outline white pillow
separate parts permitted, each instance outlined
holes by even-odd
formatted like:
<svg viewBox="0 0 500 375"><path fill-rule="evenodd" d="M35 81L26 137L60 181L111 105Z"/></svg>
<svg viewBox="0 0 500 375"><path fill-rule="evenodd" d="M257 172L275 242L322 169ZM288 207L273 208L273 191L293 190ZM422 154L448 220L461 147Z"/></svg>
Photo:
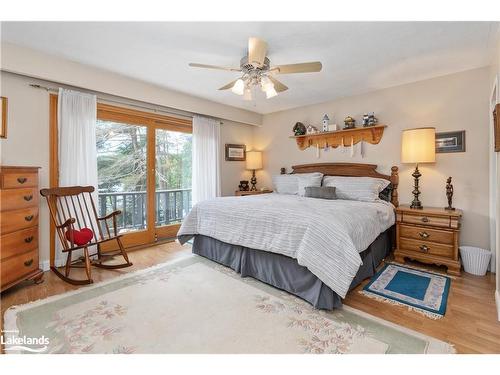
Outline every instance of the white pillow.
<svg viewBox="0 0 500 375"><path fill-rule="evenodd" d="M274 191L280 194L287 194L294 195L298 194L298 180L297 175L293 174L285 174L281 175L273 175L272 179L274 187Z"/></svg>
<svg viewBox="0 0 500 375"><path fill-rule="evenodd" d="M379 194L382 191L390 184L390 181L384 179L367 177L350 177L326 176L323 180L323 186L331 186L336 187L336 194L338 199L352 200L373 202L380 201Z"/></svg>
<svg viewBox="0 0 500 375"><path fill-rule="evenodd" d="M322 182L323 177L322 173L318 172L314 173L297 174L298 178L298 195L301 196L305 196L305 188L308 187L320 187Z"/></svg>
<svg viewBox="0 0 500 375"><path fill-rule="evenodd" d="M318 172L313 173L290 174L280 175L274 175L272 178L275 191L280 194L299 195L304 196L305 192L305 187L310 186L321 186L321 183L323 175Z"/></svg>

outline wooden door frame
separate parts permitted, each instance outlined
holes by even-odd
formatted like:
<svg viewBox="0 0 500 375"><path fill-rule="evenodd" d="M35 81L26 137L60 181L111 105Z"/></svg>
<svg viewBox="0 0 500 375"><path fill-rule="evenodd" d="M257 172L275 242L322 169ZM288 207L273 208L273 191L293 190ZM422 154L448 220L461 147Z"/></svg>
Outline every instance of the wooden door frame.
<svg viewBox="0 0 500 375"><path fill-rule="evenodd" d="M101 103L97 103L97 119L118 122L131 125L147 126L147 166L148 170L147 179L147 185L149 189L147 195L147 229L128 233L121 239L126 247L140 247L155 243L159 234L163 237L175 237L180 225L176 224L162 227L155 227L155 169L156 157L155 153L156 147L156 129L161 129L188 133L192 133L192 120L179 118L143 111ZM58 94L50 94L49 99L49 178L50 188L59 187L58 132ZM55 226L51 221L50 226L50 265L55 267ZM103 246L103 251L114 250L112 247L108 248Z"/></svg>

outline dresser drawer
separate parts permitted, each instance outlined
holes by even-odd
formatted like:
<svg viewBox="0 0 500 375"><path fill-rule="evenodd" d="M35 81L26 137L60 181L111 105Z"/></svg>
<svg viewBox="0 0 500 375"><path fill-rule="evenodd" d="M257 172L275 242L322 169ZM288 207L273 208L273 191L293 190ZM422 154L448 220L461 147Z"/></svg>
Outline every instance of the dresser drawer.
<svg viewBox="0 0 500 375"><path fill-rule="evenodd" d="M431 229L427 227L423 227L404 225L399 225L399 233L400 237L419 240L424 241L428 241L440 243L450 245L454 245L454 232L450 231Z"/></svg>
<svg viewBox="0 0 500 375"><path fill-rule="evenodd" d="M38 269L39 267L38 250L32 250L32 251L13 257L9 258L5 260L0 263L1 271L1 285L3 286L7 284L15 281L24 277L30 273Z"/></svg>
<svg viewBox="0 0 500 375"><path fill-rule="evenodd" d="M38 207L32 207L24 209L2 212L0 214L0 234L2 235L26 228L33 227L38 225Z"/></svg>
<svg viewBox="0 0 500 375"><path fill-rule="evenodd" d="M26 229L22 230L3 235L0 238L1 245L0 260L2 260L18 254L24 253L33 249L37 249L38 245L38 227L33 227Z"/></svg>
<svg viewBox="0 0 500 375"><path fill-rule="evenodd" d="M39 201L38 192L36 188L21 188L19 189L12 189L0 190L0 210L5 211L37 206Z"/></svg>
<svg viewBox="0 0 500 375"><path fill-rule="evenodd" d="M21 172L11 172L9 173L3 173L1 176L1 188L5 189L16 188L33 187L37 187L38 183L38 173L29 172L25 173Z"/></svg>
<svg viewBox="0 0 500 375"><path fill-rule="evenodd" d="M442 227L451 228L450 217L446 216L430 216L414 214L410 214L405 212L405 213L401 214L401 221L404 223L416 224L420 224L428 226Z"/></svg>
<svg viewBox="0 0 500 375"><path fill-rule="evenodd" d="M427 241L421 241L410 239L404 238L400 238L399 243L399 247L404 250L408 250L420 254L429 254L442 257L451 258L453 257L453 251L454 247L452 245L448 245Z"/></svg>

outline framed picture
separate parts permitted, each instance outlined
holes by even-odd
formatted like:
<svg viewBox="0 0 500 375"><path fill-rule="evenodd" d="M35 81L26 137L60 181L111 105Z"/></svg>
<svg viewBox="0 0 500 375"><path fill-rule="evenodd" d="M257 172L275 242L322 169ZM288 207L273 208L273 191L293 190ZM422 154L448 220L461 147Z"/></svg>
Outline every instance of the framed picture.
<svg viewBox="0 0 500 375"><path fill-rule="evenodd" d="M226 144L225 147L225 160L228 161L245 161L246 159L246 145L230 144Z"/></svg>
<svg viewBox="0 0 500 375"><path fill-rule="evenodd" d="M436 133L436 153L465 152L465 130L460 131L446 132Z"/></svg>
<svg viewBox="0 0 500 375"><path fill-rule="evenodd" d="M1 122L0 131L0 138L7 138L7 130L8 110L8 101L6 97L0 97L1 98L0 109L0 118Z"/></svg>

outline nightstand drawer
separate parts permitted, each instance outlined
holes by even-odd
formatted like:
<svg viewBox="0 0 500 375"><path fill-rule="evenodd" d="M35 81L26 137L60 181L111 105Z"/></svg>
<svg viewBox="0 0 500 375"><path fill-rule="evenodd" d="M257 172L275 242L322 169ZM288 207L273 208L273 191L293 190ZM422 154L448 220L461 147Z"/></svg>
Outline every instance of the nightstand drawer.
<svg viewBox="0 0 500 375"><path fill-rule="evenodd" d="M450 245L454 245L454 234L450 231L431 229L427 227L412 226L406 225L400 225L399 228L401 237L406 238L440 243Z"/></svg>
<svg viewBox="0 0 500 375"><path fill-rule="evenodd" d="M451 245L446 245L428 241L421 241L404 238L400 238L399 245L401 249L413 251L420 254L429 254L437 256L449 258L453 257L453 251L454 247Z"/></svg>
<svg viewBox="0 0 500 375"><path fill-rule="evenodd" d="M450 217L446 216L428 216L424 214L411 214L405 212L401 214L401 221L404 223L416 224L420 224L428 226L443 227L450 228Z"/></svg>

